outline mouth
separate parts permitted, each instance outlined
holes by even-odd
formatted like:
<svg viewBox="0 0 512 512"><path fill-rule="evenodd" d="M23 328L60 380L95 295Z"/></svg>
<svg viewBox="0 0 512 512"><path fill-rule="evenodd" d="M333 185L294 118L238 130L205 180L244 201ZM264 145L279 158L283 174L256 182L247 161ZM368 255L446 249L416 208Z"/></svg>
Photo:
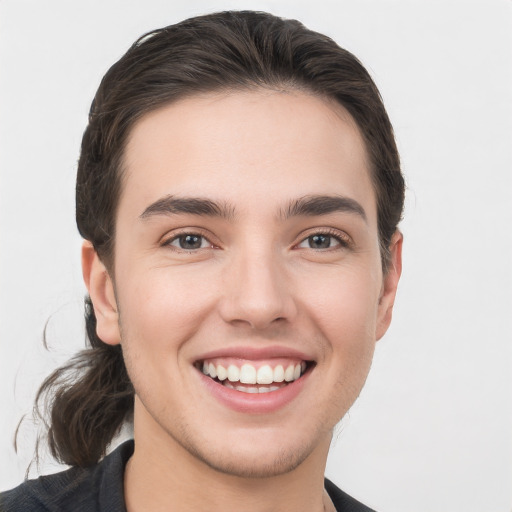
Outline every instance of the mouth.
<svg viewBox="0 0 512 512"><path fill-rule="evenodd" d="M230 389L249 394L273 393L287 387L294 382L302 378L314 365L313 361L300 360L285 358L276 358L266 361L256 361L233 358L215 358L197 361L195 365L198 370L218 384Z"/></svg>

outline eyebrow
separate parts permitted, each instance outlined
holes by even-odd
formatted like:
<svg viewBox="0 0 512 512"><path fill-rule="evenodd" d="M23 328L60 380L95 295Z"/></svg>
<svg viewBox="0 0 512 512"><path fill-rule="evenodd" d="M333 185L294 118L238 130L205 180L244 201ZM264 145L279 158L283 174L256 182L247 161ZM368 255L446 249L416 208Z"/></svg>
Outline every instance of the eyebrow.
<svg viewBox="0 0 512 512"><path fill-rule="evenodd" d="M209 199L197 197L179 197L168 195L157 200L147 207L140 216L141 220L161 215L173 215L186 214L215 217L231 220L235 217L235 208L227 203L218 203ZM344 196L308 195L289 202L286 208L280 210L279 217L285 220L297 216L317 216L340 212L355 214L359 216L366 222L367 218L364 208L356 200Z"/></svg>
<svg viewBox="0 0 512 512"><path fill-rule="evenodd" d="M296 216L315 216L326 215L332 213L340 212L354 214L359 216L367 223L366 212L359 202L351 198L337 195L308 195L292 201L288 205L281 213L281 217L285 219Z"/></svg>
<svg viewBox="0 0 512 512"><path fill-rule="evenodd" d="M145 219L160 215L188 214L204 216L218 217L231 220L234 216L234 208L226 203L220 204L208 199L197 197L179 197L168 195L157 200L147 207L139 217Z"/></svg>

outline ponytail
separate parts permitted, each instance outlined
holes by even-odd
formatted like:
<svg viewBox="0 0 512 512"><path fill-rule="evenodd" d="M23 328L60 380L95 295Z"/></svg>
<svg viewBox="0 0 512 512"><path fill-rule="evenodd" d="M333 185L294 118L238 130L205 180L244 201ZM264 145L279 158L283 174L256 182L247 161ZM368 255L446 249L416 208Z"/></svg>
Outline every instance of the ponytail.
<svg viewBox="0 0 512 512"><path fill-rule="evenodd" d="M43 383L39 389L36 398L36 411L39 416L44 418L46 414L41 414L41 405L49 413L50 423L47 434L50 451L54 458L65 464L83 467L94 465L105 455L108 446L128 418L132 416L134 391L126 370L120 345L112 346L103 343L96 334L96 319L90 298L86 296L85 303L86 329L90 346L76 355L66 364L54 371Z"/></svg>

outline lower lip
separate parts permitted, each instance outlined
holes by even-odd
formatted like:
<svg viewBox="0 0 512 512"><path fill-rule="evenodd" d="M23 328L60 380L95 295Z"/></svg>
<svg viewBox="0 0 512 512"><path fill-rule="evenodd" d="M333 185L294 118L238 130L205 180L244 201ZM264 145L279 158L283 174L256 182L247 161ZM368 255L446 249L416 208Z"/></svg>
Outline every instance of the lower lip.
<svg viewBox="0 0 512 512"><path fill-rule="evenodd" d="M298 379L288 384L279 390L262 393L246 393L228 388L216 381L198 372L202 382L217 400L234 411L246 413L261 414L274 412L284 407L296 398L303 388L305 383L309 376L310 372L309 370Z"/></svg>

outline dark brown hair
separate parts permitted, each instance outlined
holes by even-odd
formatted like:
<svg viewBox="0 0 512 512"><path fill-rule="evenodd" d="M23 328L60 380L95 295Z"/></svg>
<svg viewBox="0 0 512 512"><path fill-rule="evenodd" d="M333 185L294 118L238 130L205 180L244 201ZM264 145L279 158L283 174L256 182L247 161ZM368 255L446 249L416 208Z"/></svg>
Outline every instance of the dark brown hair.
<svg viewBox="0 0 512 512"><path fill-rule="evenodd" d="M379 235L384 272L389 262L389 244L401 217L404 198L404 184L392 128L377 88L366 70L354 56L326 36L309 30L296 20L286 20L264 13L244 11L219 13L193 18L142 36L107 73L101 83L90 109L89 122L83 137L76 184L76 218L80 234L91 242L110 272L114 274L113 262L116 210L122 186L122 158L127 137L133 124L145 114L164 105L195 94L223 90L265 88L300 90L337 102L345 107L355 120L366 144L377 201ZM96 321L91 303L87 297L85 311L89 347L48 377L39 390L37 401L50 410L48 436L51 452L59 460L68 464L84 466L96 463L104 454L112 439L133 411L133 390L124 365L121 346L111 346L101 342L96 333Z"/></svg>

